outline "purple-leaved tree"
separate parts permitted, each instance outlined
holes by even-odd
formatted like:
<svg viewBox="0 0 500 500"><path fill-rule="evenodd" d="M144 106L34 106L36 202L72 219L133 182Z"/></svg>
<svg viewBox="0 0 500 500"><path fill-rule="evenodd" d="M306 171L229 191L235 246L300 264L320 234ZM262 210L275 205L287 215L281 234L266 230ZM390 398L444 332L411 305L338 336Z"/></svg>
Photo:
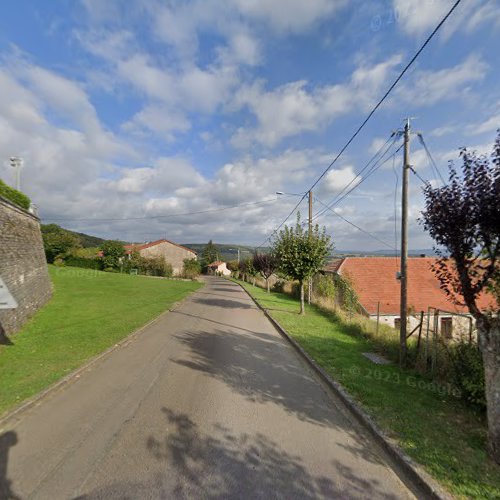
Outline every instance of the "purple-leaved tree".
<svg viewBox="0 0 500 500"><path fill-rule="evenodd" d="M451 161L448 185L433 187L429 184L424 188L425 200L425 209L422 213L421 223L438 245L437 249L439 256L434 271L443 289L453 301L466 305L476 322L479 344L484 364L488 427L488 453L493 460L500 464L500 319L498 314L500 306L499 288L500 266L500 130L490 158L462 149L460 153L462 165L459 171ZM479 297L485 293L491 293L491 308L485 310L479 306Z"/></svg>

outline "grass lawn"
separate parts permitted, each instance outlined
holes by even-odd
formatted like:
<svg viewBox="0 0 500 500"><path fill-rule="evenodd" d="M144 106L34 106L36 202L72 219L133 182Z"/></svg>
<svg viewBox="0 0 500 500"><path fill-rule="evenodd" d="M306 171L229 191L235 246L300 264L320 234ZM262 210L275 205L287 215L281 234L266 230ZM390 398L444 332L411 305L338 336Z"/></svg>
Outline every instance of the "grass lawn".
<svg viewBox="0 0 500 500"><path fill-rule="evenodd" d="M284 294L274 293L268 294L262 289L240 282L244 287L301 345L331 376L342 384L375 419L384 431L397 440L404 451L418 462L453 495L463 498L500 498L500 468L488 460L485 451L486 430L484 417L468 409L452 393L411 371L402 371L395 365L376 365L362 356L362 352L372 352L376 349L372 341L362 336L332 313L326 313L314 306L307 306L305 317L298 315L299 306L296 300Z"/></svg>
<svg viewBox="0 0 500 500"><path fill-rule="evenodd" d="M117 274L76 268L59 268L48 266L54 287L54 295L50 302L31 319L22 330L11 338L14 345L0 347L0 415L53 383L157 316L175 303L203 285L196 282L175 281Z"/></svg>

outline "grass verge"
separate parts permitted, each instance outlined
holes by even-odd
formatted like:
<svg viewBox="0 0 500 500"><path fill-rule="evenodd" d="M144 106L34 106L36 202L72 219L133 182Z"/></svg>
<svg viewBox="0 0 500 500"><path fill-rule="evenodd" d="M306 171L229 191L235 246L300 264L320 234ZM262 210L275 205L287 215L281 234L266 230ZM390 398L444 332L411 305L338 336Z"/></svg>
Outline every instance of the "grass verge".
<svg viewBox="0 0 500 500"><path fill-rule="evenodd" d="M451 391L437 385L413 371L403 371L396 365L376 365L364 357L361 353L376 351L376 342L362 336L356 327L345 322L333 313L327 313L315 306L307 306L305 316L298 316L298 302L285 294L275 293L267 294L264 290L238 281L329 374L346 388L387 434L396 440L404 451L419 463L454 496L461 498L500 498L500 468L487 459L485 450L486 438L485 417L475 413L466 407Z"/></svg>
<svg viewBox="0 0 500 500"><path fill-rule="evenodd" d="M92 270L49 266L49 270L54 287L54 295L50 302L35 315L12 339L13 345L0 347L0 415L26 399L36 394L78 367L94 356L108 348L170 307L173 303L182 299L203 285L197 282L175 281L101 272Z"/></svg>

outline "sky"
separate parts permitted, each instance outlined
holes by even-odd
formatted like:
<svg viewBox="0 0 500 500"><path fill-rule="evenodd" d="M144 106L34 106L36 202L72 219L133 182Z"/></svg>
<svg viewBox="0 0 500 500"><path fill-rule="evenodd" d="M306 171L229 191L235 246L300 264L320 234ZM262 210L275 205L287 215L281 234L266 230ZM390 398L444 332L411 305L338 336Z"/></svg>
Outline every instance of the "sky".
<svg viewBox="0 0 500 500"><path fill-rule="evenodd" d="M22 156L21 187L38 207L43 222L102 237L138 242L165 238L181 243L215 241L221 243L261 245L284 218L329 164L452 4L452 0L176 0L3 0L0 5L0 178L14 186L14 170L9 163L10 156ZM314 214L336 199L349 182L354 190L314 221L327 229L337 249L390 250L399 247L400 201L402 163L401 136L390 134L404 127L405 117L412 117L411 162L418 176L410 173L409 249L432 247L432 243L417 221L423 206L422 180L438 185L447 174L447 161L457 159L460 146L488 154L500 124L500 4L495 0L464 0L364 129L314 189ZM355 176L384 144L390 148L374 174ZM416 134L421 133L438 167L436 173ZM306 200L300 207L302 221L307 217Z"/></svg>

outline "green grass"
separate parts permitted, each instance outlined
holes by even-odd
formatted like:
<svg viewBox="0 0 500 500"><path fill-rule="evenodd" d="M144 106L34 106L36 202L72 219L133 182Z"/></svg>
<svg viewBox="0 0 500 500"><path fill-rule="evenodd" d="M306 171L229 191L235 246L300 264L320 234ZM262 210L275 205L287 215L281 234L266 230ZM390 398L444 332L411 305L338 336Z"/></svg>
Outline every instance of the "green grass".
<svg viewBox="0 0 500 500"><path fill-rule="evenodd" d="M93 270L48 266L54 287L54 295L50 302L31 319L22 330L11 338L13 345L0 347L0 415L52 384L91 358L114 344L170 307L173 303L182 299L202 285L196 282L175 281L101 272Z"/></svg>
<svg viewBox="0 0 500 500"><path fill-rule="evenodd" d="M465 498L500 498L500 468L487 459L485 450L486 436L485 418L469 409L450 392L412 371L401 371L397 365L376 365L362 356L362 352L374 352L377 347L374 341L361 335L358 328L345 322L333 313L327 313L314 306L307 306L305 317L298 315L298 301L284 294L274 293L268 294L262 289L240 282L245 288L333 378L340 382L376 421L385 432L396 440L404 451L419 463L453 495Z"/></svg>

